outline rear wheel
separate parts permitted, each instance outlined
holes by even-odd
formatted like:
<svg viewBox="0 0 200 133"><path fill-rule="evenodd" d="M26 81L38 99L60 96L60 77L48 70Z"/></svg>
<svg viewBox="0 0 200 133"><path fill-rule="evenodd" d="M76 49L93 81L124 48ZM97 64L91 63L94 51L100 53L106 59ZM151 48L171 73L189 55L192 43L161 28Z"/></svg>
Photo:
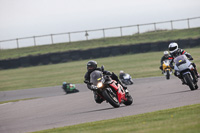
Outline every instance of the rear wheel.
<svg viewBox="0 0 200 133"><path fill-rule="evenodd" d="M183 78L186 80L188 86L189 86L191 90L196 90L195 84L194 84L192 79L190 75L191 74L186 74L186 76L185 74Z"/></svg>
<svg viewBox="0 0 200 133"><path fill-rule="evenodd" d="M109 92L106 88L102 93L102 94L107 101L108 102L114 107L116 108L120 106L120 104L117 98L117 96L114 92L110 91Z"/></svg>

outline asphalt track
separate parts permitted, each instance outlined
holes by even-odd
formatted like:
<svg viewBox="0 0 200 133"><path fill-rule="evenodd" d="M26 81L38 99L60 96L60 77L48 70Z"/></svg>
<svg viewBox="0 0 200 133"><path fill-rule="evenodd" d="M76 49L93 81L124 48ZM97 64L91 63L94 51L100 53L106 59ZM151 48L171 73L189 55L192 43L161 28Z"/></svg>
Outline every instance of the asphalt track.
<svg viewBox="0 0 200 133"><path fill-rule="evenodd" d="M149 112L171 108L188 105L200 103L200 89L194 91L190 91L189 87L181 84L180 80L174 77L167 81L164 77L155 77L153 78L134 79L135 84L128 87L131 95L133 96L134 102L132 105L128 106L122 105L118 108L114 108L109 104L105 102L101 104L95 104L93 97L93 93L87 89L85 85L81 84L78 84L77 87L80 91L79 93L69 94L65 95L65 94L61 88L61 86L40 88L30 89L26 90L12 91L0 92L0 101L5 101L9 100L36 97L40 97L36 99L8 103L4 104L0 104L0 133L20 133L36 131L77 124L120 117L139 114ZM200 82L198 84L200 87Z"/></svg>

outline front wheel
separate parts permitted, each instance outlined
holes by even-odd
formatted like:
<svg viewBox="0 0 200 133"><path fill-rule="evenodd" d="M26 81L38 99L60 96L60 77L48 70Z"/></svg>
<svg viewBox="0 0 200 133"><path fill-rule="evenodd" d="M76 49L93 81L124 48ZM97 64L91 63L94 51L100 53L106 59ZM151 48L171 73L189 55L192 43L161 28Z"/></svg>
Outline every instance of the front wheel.
<svg viewBox="0 0 200 133"><path fill-rule="evenodd" d="M195 84L194 84L192 79L191 78L190 74L187 74L182 77L186 80L187 85L189 86L191 90L195 90L196 89Z"/></svg>
<svg viewBox="0 0 200 133"><path fill-rule="evenodd" d="M126 104L127 106L132 104L133 103L133 99L131 95L129 94L128 93L126 97L127 99L128 100L124 102L125 106Z"/></svg>
<svg viewBox="0 0 200 133"><path fill-rule="evenodd" d="M170 71L168 70L166 71L167 75L166 73L166 79L170 79Z"/></svg>
<svg viewBox="0 0 200 133"><path fill-rule="evenodd" d="M102 94L107 101L108 102L114 107L116 108L120 106L120 104L117 98L117 96L114 92L110 91L109 92L106 88L102 93Z"/></svg>

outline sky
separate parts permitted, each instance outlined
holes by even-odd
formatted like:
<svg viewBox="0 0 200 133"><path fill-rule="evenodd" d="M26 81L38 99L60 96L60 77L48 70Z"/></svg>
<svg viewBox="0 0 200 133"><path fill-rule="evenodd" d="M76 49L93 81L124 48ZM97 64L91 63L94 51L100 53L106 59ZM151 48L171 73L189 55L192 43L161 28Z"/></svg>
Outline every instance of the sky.
<svg viewBox="0 0 200 133"><path fill-rule="evenodd" d="M63 33L67 32L87 30L115 27L148 23L181 19L196 17L200 17L200 0L0 0L0 40L14 39L17 38L33 36L49 34Z"/></svg>

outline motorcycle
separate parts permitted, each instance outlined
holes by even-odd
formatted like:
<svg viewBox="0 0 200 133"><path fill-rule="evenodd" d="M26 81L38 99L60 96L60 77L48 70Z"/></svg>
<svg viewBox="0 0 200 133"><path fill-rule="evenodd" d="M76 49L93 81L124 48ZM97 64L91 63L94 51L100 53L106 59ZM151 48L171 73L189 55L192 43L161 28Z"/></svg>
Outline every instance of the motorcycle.
<svg viewBox="0 0 200 133"><path fill-rule="evenodd" d="M162 65L163 71L164 76L165 75L167 80L170 79L170 76L173 72L171 67L170 66L170 61L168 60L164 60Z"/></svg>
<svg viewBox="0 0 200 133"><path fill-rule="evenodd" d="M65 92L66 94L70 93L74 93L79 92L78 88L77 90L75 84L64 82L63 81L62 88Z"/></svg>
<svg viewBox="0 0 200 133"><path fill-rule="evenodd" d="M185 55L181 55L177 57L174 60L175 66L174 68L182 78L182 80L183 80L185 84L189 86L191 90L195 90L198 89L198 84L197 86L198 79L197 74L195 72L193 64L191 63Z"/></svg>
<svg viewBox="0 0 200 133"><path fill-rule="evenodd" d="M132 77L128 74L126 74L121 77L123 78L120 78L121 82L126 85L132 85L133 83Z"/></svg>
<svg viewBox="0 0 200 133"><path fill-rule="evenodd" d="M96 70L90 74L90 84L94 86L92 87L96 89L92 91L96 91L99 96L104 100L111 104L112 106L116 108L120 106L121 102L122 103L126 105L131 105L133 101L133 100L130 94L125 92L125 91L121 85L119 84L114 80L113 81L109 75L103 75L102 71Z"/></svg>

